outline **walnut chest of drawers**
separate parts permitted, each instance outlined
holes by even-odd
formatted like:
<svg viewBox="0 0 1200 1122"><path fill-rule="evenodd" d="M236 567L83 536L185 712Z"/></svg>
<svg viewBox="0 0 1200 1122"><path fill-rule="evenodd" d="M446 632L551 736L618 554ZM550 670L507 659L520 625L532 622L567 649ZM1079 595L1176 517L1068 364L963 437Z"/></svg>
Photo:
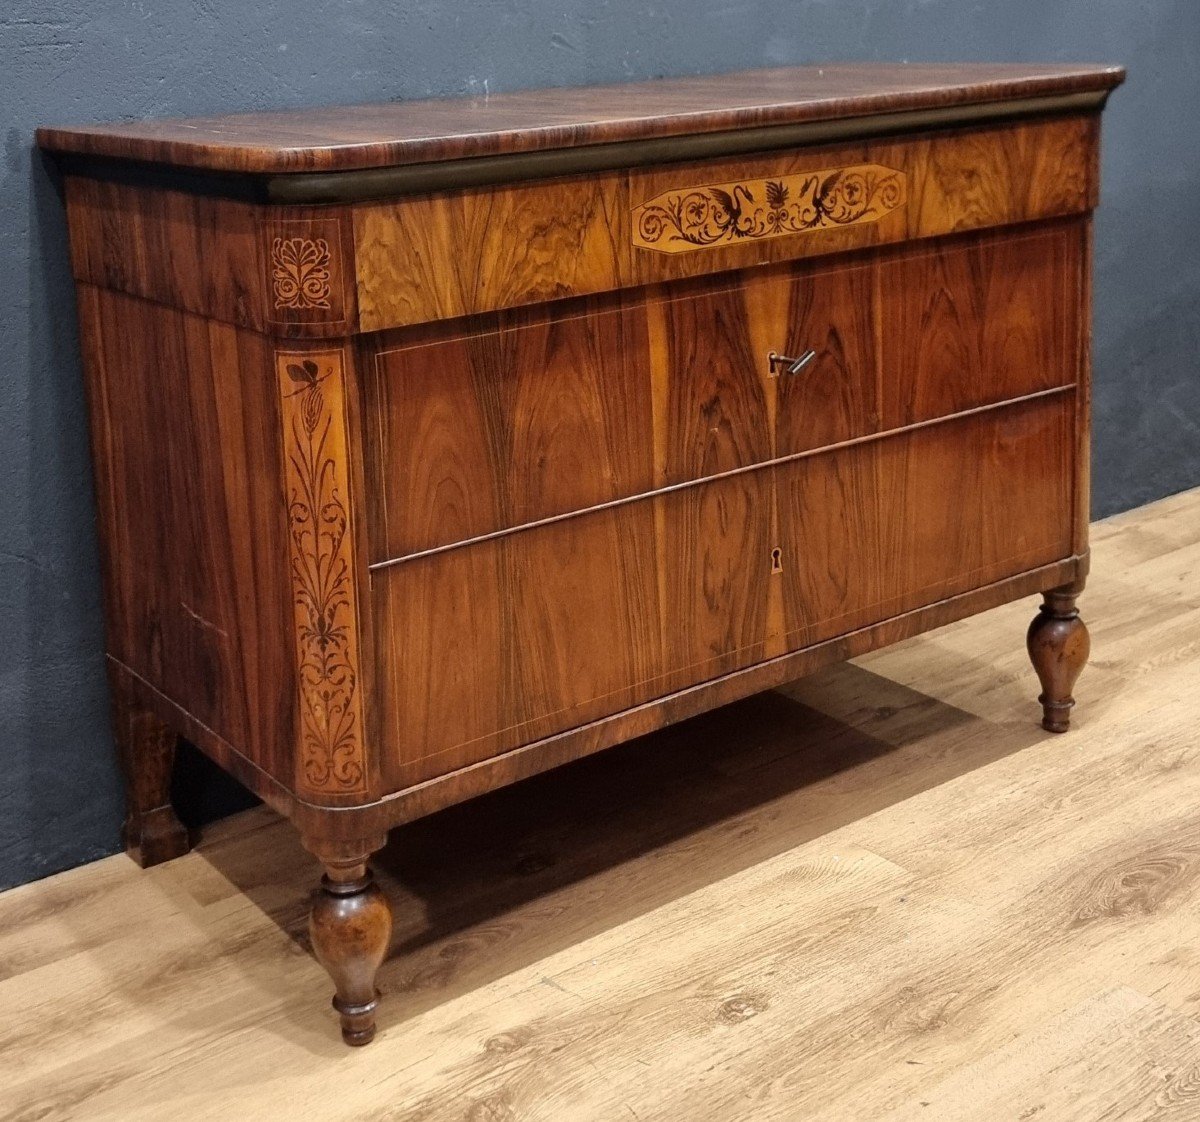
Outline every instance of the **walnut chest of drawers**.
<svg viewBox="0 0 1200 1122"><path fill-rule="evenodd" d="M607 88L39 132L63 171L91 421L116 733L129 789L126 846L147 865L188 847L167 795L175 737L183 734L294 823L327 870L311 914L313 947L333 977L345 1040L364 1044L375 1032L375 973L387 950L391 914L366 865L391 826L812 670L1024 595L1045 594L1028 638L1048 730L1064 731L1088 638L1074 606L1087 569L1090 215L1097 202L1099 110L1123 73L1114 67L859 66L777 70Z"/></svg>

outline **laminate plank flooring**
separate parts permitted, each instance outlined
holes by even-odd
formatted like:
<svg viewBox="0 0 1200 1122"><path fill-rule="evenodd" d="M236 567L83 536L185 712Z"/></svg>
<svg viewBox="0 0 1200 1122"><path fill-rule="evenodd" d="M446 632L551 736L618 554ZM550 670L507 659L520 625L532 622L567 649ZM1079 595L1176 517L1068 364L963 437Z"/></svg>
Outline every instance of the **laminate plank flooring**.
<svg viewBox="0 0 1200 1122"><path fill-rule="evenodd" d="M144 873L121 855L0 895L0 1118L7 1120L309 1119L384 1122L843 1120L1164 1120L1200 1118L1200 620L1200 489L1094 526L1092 579L1080 605L1093 633L1093 660L1080 681L1074 731L1060 738L1042 732L1022 636L1035 602L1008 605L396 830L377 864L397 915L377 1042L347 1051L314 994L330 987L307 949L306 907L318 870L287 825L262 808L212 826L189 856Z"/></svg>

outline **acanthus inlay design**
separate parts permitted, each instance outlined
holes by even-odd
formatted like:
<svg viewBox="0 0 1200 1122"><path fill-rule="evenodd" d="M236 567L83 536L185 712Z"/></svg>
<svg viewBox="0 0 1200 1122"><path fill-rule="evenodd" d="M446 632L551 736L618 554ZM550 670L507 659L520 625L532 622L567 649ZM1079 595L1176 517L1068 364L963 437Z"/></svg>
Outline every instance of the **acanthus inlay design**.
<svg viewBox="0 0 1200 1122"><path fill-rule="evenodd" d="M633 241L639 247L669 253L675 253L872 222L903 205L907 199L904 173L875 164L762 179L666 191L634 209Z"/></svg>
<svg viewBox="0 0 1200 1122"><path fill-rule="evenodd" d="M272 244L272 279L276 308L306 309L313 308L328 309L330 305L330 255L328 242L324 239L294 238L275 237Z"/></svg>
<svg viewBox="0 0 1200 1122"><path fill-rule="evenodd" d="M301 767L307 784L314 790L353 792L366 789L362 745L362 705L359 691L357 613L353 595L353 541L346 492L348 469L341 361L340 353L319 356L277 355L284 426L284 457L300 702Z"/></svg>

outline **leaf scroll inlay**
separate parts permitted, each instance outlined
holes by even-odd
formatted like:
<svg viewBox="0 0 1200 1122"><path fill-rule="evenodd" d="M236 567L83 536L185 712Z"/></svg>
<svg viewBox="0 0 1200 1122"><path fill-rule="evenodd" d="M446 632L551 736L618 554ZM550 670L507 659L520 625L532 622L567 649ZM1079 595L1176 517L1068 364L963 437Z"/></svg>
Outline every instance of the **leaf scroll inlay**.
<svg viewBox="0 0 1200 1122"><path fill-rule="evenodd" d="M281 354L277 356L284 424L284 460L298 676L301 771L308 786L314 790L347 793L366 790L362 740L362 708L359 688L357 615L353 592L353 542L346 490L348 474L341 362L340 353L312 356Z"/></svg>
<svg viewBox="0 0 1200 1122"><path fill-rule="evenodd" d="M324 238L313 239L297 237L290 238L276 237L272 244L272 280L276 309L330 308L330 255L328 242Z"/></svg>
<svg viewBox="0 0 1200 1122"><path fill-rule="evenodd" d="M706 185L665 192L633 209L633 239L636 246L670 254L872 222L905 204L906 182L903 172L877 165L860 166L716 185Z"/></svg>

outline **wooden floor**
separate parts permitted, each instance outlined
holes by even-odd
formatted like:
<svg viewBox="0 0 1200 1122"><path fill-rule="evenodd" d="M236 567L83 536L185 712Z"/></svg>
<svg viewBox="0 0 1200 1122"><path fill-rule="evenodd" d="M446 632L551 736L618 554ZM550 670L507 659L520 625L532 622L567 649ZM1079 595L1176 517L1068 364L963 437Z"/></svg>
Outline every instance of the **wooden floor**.
<svg viewBox="0 0 1200 1122"><path fill-rule="evenodd" d="M214 826L189 857L144 873L121 855L0 896L0 1118L30 1120L296 1120L396 1122L835 1120L1198 1120L1200 1107L1200 490L1095 526L1092 586L1081 603L1093 635L1093 661L1079 684L1075 731L1059 738L1040 731L1022 635L1034 602L1005 607L396 831L379 865L397 906L397 937L381 978L386 997L377 1043L353 1052L340 1045L324 974L309 955L304 928L308 892L318 873L290 830L265 809Z"/></svg>

